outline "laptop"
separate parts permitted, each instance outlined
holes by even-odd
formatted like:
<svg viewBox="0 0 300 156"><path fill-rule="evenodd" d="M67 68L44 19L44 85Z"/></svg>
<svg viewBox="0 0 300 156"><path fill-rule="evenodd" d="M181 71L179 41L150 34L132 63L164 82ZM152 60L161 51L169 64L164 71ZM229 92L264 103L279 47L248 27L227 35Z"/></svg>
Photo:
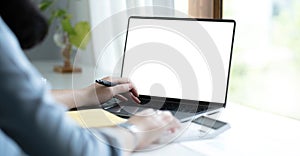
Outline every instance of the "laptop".
<svg viewBox="0 0 300 156"><path fill-rule="evenodd" d="M130 100L117 103L114 107L109 107L105 110L122 117L129 117L140 111L149 108L160 110L167 110L171 111L173 115L181 121L185 121L190 120L206 113L214 113L226 107L230 68L235 29L235 20L215 19L185 18L163 17L149 17L131 16L128 21L127 31L123 59L121 73L121 77L128 77L135 83L140 95L141 104L137 104Z"/></svg>

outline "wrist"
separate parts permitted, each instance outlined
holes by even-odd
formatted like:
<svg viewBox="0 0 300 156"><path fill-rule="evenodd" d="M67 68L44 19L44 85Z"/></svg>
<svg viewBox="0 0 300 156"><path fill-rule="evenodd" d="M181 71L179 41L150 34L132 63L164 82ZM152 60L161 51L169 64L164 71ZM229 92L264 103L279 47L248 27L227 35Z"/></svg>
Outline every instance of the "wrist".
<svg viewBox="0 0 300 156"><path fill-rule="evenodd" d="M79 107L83 106L87 106L96 105L98 102L99 104L97 96L93 89L89 88L91 87L89 85L88 87L76 90L74 94L75 94L76 98L75 97L76 101L76 105Z"/></svg>
<svg viewBox="0 0 300 156"><path fill-rule="evenodd" d="M132 137L133 151L135 148L136 150L139 145L139 140L138 135L139 129L137 128L138 127L128 122L124 122L117 125L117 126L122 129L126 131L128 132L126 133L129 133Z"/></svg>

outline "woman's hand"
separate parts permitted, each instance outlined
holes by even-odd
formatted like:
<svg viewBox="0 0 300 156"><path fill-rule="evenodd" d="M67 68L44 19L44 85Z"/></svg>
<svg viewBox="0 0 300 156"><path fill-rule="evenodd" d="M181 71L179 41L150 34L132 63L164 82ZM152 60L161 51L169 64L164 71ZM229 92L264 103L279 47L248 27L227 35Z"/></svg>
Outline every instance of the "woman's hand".
<svg viewBox="0 0 300 156"><path fill-rule="evenodd" d="M164 135L167 133L173 133L180 128L180 122L168 111L156 111L152 109L148 109L140 112L128 119L127 123L128 123L134 126L134 128L128 129L122 126L117 125L112 127L102 128L101 127L102 131L115 138L120 142L117 145L113 144L111 146L122 149L122 151L127 152L128 156L133 151L138 151L143 149L148 146L157 141Z"/></svg>
<svg viewBox="0 0 300 156"><path fill-rule="evenodd" d="M137 103L140 103L140 100L138 98L138 93L135 86L134 85L128 78L118 78L106 77L102 79L105 80L115 83L119 84L111 87L107 87L97 83L95 83L85 88L76 90L52 90L52 94L56 100L66 106L70 109L76 107L88 106L97 105L101 104L109 100L114 97L115 97L123 101L128 99L129 98L130 98Z"/></svg>
<svg viewBox="0 0 300 156"><path fill-rule="evenodd" d="M101 104L109 100L114 97L115 97L123 101L127 101L129 97L130 98L137 103L140 103L140 100L138 98L138 93L136 88L132 82L127 78L120 78L106 77L102 79L108 81L119 84L111 87L107 87L103 85L96 83L93 84L89 86L78 91L76 92L79 92L75 98L77 101L81 101L81 104L78 103L77 106L83 105L85 106L92 105ZM81 95L79 94L82 93Z"/></svg>
<svg viewBox="0 0 300 156"><path fill-rule="evenodd" d="M171 133L175 132L177 128L180 128L180 122L168 111L160 111L158 110L156 111L152 109L148 109L146 110L138 113L127 121L128 122L136 126L138 130L136 134L137 140L137 145L136 150L142 149L142 148L146 147L159 139L163 134L163 133L167 133L171 132Z"/></svg>
<svg viewBox="0 0 300 156"><path fill-rule="evenodd" d="M98 96L99 101L102 103L103 103L109 100L114 97L124 101L127 101L129 97L137 103L140 103L140 99L139 101L138 97L139 96L136 88L132 82L127 78L118 78L106 77L102 79L116 84L118 85L110 87L106 87L104 86L99 84L95 84L95 89Z"/></svg>

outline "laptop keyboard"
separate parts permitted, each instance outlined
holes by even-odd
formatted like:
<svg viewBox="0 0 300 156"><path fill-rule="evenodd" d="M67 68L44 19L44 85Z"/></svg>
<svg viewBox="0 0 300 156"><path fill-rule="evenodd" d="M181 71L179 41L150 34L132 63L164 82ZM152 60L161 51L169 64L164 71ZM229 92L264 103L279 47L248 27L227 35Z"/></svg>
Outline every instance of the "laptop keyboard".
<svg viewBox="0 0 300 156"><path fill-rule="evenodd" d="M118 102L112 101L113 105L114 106L109 105L103 108L104 109L114 114L123 118L128 118L139 112L144 110L150 108L157 110L167 110L171 112L175 117L181 121L184 121L190 117L206 112L213 109L220 108L220 105L211 104L208 107L209 103L204 103L203 105L199 105L198 101L193 102L189 101L187 102L175 99L163 99L155 97L145 96L141 97L140 95L141 104L137 104L131 100L122 102Z"/></svg>
<svg viewBox="0 0 300 156"><path fill-rule="evenodd" d="M169 102L167 103L163 101L151 100L144 99L146 100L141 99L141 104L137 104L131 101L123 102L112 108L106 109L107 110L112 113L124 118L128 118L136 113L144 110L150 108L157 110L166 110L170 111L173 115L179 119L182 119L187 117L192 116L197 113L197 114L201 112L201 113L207 111L208 106L203 105L199 105L198 108L196 104L192 105L192 104L177 103L173 103Z"/></svg>

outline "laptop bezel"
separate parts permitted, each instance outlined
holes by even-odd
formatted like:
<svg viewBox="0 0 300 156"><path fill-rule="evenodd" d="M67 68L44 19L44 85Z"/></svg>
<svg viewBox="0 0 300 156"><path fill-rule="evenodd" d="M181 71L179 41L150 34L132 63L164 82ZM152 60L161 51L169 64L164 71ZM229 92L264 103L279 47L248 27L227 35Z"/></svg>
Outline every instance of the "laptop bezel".
<svg viewBox="0 0 300 156"><path fill-rule="evenodd" d="M230 75L231 69L232 55L234 40L236 25L236 24L235 20L229 19L218 19L198 18L189 18L169 17L159 17L139 16L130 16L128 19L125 42L121 70L121 77L123 77L123 72L124 64L126 53L127 42L129 29L130 24L130 20L135 18L136 19L148 19L167 20L178 20L195 21L214 22L227 22L232 23L234 24L233 29L232 39L231 44L230 54L229 61L229 65L228 69L226 86L225 93L225 98L224 103L219 102L199 101L185 99L181 99L166 97L158 97L152 96L150 97L159 98L157 99L161 98L166 100L169 101L188 103L198 103L198 107L200 105L208 105L206 106L213 105L220 105L220 109L221 107L225 108L227 103L228 92ZM144 96L149 96L151 95L140 95L141 97Z"/></svg>

